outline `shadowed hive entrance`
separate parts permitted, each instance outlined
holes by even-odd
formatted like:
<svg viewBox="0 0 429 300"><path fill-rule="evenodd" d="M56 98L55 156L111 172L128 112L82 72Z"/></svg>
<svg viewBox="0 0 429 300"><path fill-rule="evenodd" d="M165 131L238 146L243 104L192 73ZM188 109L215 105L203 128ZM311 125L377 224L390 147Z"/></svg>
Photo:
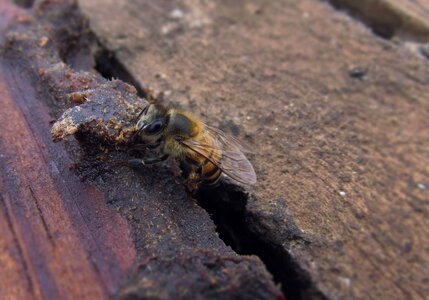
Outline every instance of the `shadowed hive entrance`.
<svg viewBox="0 0 429 300"><path fill-rule="evenodd" d="M287 299L326 299L312 285L308 275L295 263L290 255L279 246L263 240L263 237L255 233L250 229L252 225L252 221L246 208L248 198L248 194L237 187L222 183L218 188L207 190L203 189L197 192L196 197L198 204L206 210L215 224L220 238L237 253L241 255L257 255L264 263L276 282L281 284L283 292Z"/></svg>

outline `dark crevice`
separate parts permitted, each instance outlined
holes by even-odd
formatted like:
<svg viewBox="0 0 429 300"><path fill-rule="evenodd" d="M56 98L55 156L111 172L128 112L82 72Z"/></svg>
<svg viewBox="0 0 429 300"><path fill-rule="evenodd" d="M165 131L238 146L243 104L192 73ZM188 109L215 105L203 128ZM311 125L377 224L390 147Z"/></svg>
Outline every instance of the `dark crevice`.
<svg viewBox="0 0 429 300"><path fill-rule="evenodd" d="M249 229L254 226L259 226L253 220L246 208L248 195L236 187L224 185L216 189L207 191L202 190L197 193L196 197L199 205L208 212L216 226L221 239L236 252L241 255L256 255L263 261L266 266L268 271L272 274L275 282L281 284L282 290L287 300L310 299L325 299L326 297L319 291L315 287L311 281L309 275L298 265L287 251L280 245L268 241L258 234Z"/></svg>
<svg viewBox="0 0 429 300"><path fill-rule="evenodd" d="M374 1L364 0L360 1L350 0L328 0L329 3L335 8L346 12L366 25L379 37L390 40L395 37L399 37L403 40L409 40L417 42L428 42L429 38L429 28L418 19L417 19L391 4L385 1Z"/></svg>
<svg viewBox="0 0 429 300"><path fill-rule="evenodd" d="M33 7L35 0L14 0L14 3L19 6L25 8L29 8Z"/></svg>
<svg viewBox="0 0 429 300"><path fill-rule="evenodd" d="M348 1L336 0L328 0L336 9L342 10L346 12L365 24L372 30L374 34L384 39L392 39L394 36L398 26L400 26L400 18L396 14L391 11L386 10L379 5L375 5L371 8L366 8L365 6L358 3L354 4L350 4ZM385 12L382 16L375 17L376 11L381 9Z"/></svg>
<svg viewBox="0 0 429 300"><path fill-rule="evenodd" d="M101 46L100 45L94 55L95 63L95 69L105 78L109 80L115 79L119 79L135 87L137 91L137 95L142 98L147 98L147 93L137 80L133 77L130 73L116 57L113 53Z"/></svg>
<svg viewBox="0 0 429 300"><path fill-rule="evenodd" d="M42 225L45 231L49 242L54 246L55 243L51 233L47 224L47 222L45 218L39 203L39 201L31 186L29 186L30 193L32 197L34 200L38 214L42 223Z"/></svg>

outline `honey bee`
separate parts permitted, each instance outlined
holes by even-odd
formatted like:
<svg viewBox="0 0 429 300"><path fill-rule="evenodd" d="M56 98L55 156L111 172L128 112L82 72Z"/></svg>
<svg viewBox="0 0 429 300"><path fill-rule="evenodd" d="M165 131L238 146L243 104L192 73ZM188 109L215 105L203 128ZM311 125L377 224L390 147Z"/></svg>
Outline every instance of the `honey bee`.
<svg viewBox="0 0 429 300"><path fill-rule="evenodd" d="M141 142L143 146L155 154L153 157L139 158L133 159L128 162L131 167L137 167L143 165L158 163L170 157L176 158L180 163L183 175L187 178L188 188L195 189L201 186L216 186L222 178L226 176L234 183L252 185L256 183L256 175L252 165L243 153L243 146L234 138L229 136L219 129L211 127L205 124L192 114L175 109L169 109L157 104L149 104L142 111L135 126L137 139Z"/></svg>

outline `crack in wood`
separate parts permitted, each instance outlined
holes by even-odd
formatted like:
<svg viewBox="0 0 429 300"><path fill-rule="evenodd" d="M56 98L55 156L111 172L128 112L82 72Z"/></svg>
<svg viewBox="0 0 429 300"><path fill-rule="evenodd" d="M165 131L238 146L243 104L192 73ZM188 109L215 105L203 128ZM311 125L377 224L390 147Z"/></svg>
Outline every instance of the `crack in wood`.
<svg viewBox="0 0 429 300"><path fill-rule="evenodd" d="M140 83L123 65L116 57L114 53L110 51L106 48L98 41L93 41L97 45L97 49L94 53L93 56L95 63L96 63L94 67L97 72L106 79L111 80L117 78L135 87L137 91L137 95L141 98L145 98L146 100L150 96L143 86Z"/></svg>
<svg viewBox="0 0 429 300"><path fill-rule="evenodd" d="M51 246L55 246L55 242L52 235L50 231L47 223L42 210L38 199L32 187L30 186L28 186L31 195L34 200L35 205L42 223L42 225L45 231L48 238L48 241L53 245Z"/></svg>
<svg viewBox="0 0 429 300"><path fill-rule="evenodd" d="M35 298L39 298L41 297L36 297L35 285L33 282L32 276L30 275L30 271L26 259L25 259L21 244L18 237L12 221L10 215L9 211L6 204L5 200L0 191L0 206L4 213L7 225L13 238L13 241L16 246L18 256L23 268L25 280L27 281L29 291Z"/></svg>
<svg viewBox="0 0 429 300"><path fill-rule="evenodd" d="M297 300L306 299L327 299L325 295L320 291L312 281L310 274L300 267L291 254L284 250L282 246L272 241L265 240L263 236L253 231L251 227L258 223L258 217L253 216L246 208L249 195L233 187L224 184L222 188L218 188L209 192L200 190L196 197L200 206L206 210L215 224L219 237L239 255L254 255L260 258L272 275L276 283L281 284L282 290L287 299ZM292 222L290 225L290 235L288 240L306 244L310 242L306 238L302 236L297 228Z"/></svg>
<svg viewBox="0 0 429 300"><path fill-rule="evenodd" d="M13 2L17 5L24 8L31 8L34 4L35 0L14 0Z"/></svg>
<svg viewBox="0 0 429 300"><path fill-rule="evenodd" d="M429 24L422 16L424 11L419 3L413 3L415 12L405 3L401 3L406 1L398 1L366 0L362 1L346 0L328 0L336 9L345 10L369 27L375 34L385 39L390 39L397 37L406 41L410 40L425 43L429 42ZM419 9L421 14L417 13Z"/></svg>

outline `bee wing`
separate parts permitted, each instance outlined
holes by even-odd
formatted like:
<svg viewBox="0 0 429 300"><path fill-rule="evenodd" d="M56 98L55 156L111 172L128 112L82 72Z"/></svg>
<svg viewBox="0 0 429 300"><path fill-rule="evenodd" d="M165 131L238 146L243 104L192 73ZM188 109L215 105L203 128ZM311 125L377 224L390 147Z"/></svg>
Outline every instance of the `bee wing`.
<svg viewBox="0 0 429 300"><path fill-rule="evenodd" d="M206 158L215 165L222 170L222 172L235 181L244 184L252 185L256 183L256 175L253 166L247 159L243 153L241 144L234 138L229 136L219 129L216 129L206 126L207 131L218 145L216 146L220 147L221 151L213 145L205 144L193 139L181 141L185 146L202 156Z"/></svg>
<svg viewBox="0 0 429 300"><path fill-rule="evenodd" d="M255 152L250 148L252 147L248 145L242 141L240 141L234 137L225 133L225 132L220 129L204 124L205 128L207 128L209 133L216 139L225 144L229 144L233 143L235 147L237 147L241 152L245 153L254 154Z"/></svg>

